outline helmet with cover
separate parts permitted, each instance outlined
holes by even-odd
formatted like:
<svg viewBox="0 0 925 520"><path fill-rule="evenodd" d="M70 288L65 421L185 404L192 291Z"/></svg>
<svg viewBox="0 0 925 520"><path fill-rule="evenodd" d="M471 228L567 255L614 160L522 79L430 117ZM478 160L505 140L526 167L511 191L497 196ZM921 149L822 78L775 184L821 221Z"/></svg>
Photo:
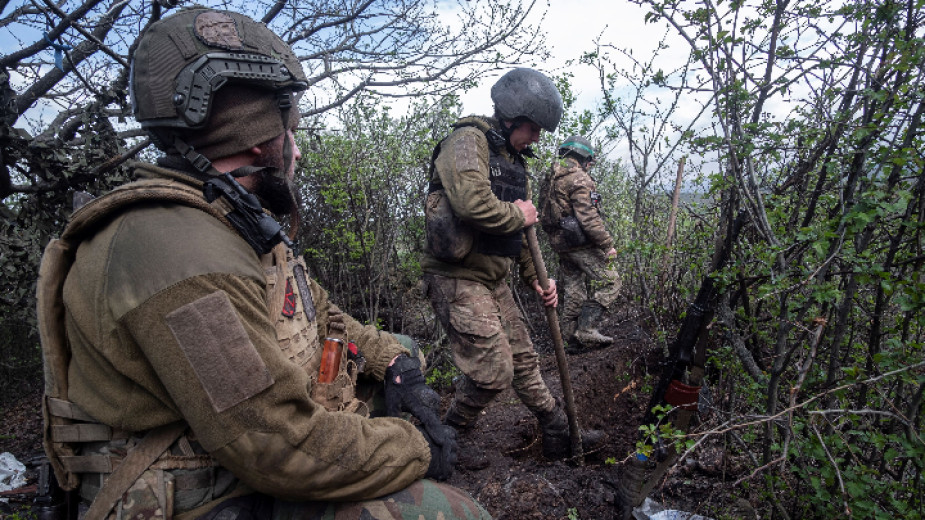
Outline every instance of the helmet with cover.
<svg viewBox="0 0 925 520"><path fill-rule="evenodd" d="M558 125L563 113L563 104L561 96L552 80L537 70L526 68L515 68L502 76L491 88L491 98L494 103L496 112L501 118L512 121L518 118L526 118L534 122L547 131L553 132Z"/></svg>
<svg viewBox="0 0 925 520"><path fill-rule="evenodd" d="M298 117L293 93L307 88L307 81L300 63L290 47L266 26L238 13L204 8L190 8L153 23L141 36L132 58L130 91L135 117L149 133L157 146L163 150L177 149L196 165L188 150L190 145L212 160L239 152L274 138L292 127L293 116Z"/></svg>
<svg viewBox="0 0 925 520"><path fill-rule="evenodd" d="M595 154L592 143L587 139L581 136L573 135L560 145L558 152L560 157L564 157L568 155L573 155L579 162L584 163L594 160Z"/></svg>

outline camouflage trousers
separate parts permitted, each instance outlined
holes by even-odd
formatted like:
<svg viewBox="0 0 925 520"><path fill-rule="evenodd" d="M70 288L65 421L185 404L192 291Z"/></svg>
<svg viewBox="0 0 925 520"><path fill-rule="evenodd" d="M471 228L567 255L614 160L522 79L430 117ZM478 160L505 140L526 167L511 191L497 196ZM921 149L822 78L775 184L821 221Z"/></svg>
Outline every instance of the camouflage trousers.
<svg viewBox="0 0 925 520"><path fill-rule="evenodd" d="M418 480L403 490L374 499L358 502L287 502L260 494L249 495L230 499L197 520L403 520L407 519L424 520L491 520L489 513L465 492L455 487L428 480Z"/></svg>
<svg viewBox="0 0 925 520"><path fill-rule="evenodd" d="M612 267L605 251L598 248L584 248L575 250L559 252L559 277L557 285L564 300L560 313L560 321L564 324L576 321L580 315L583 304L587 301L594 301L609 310L619 294L621 286L621 277Z"/></svg>
<svg viewBox="0 0 925 520"><path fill-rule="evenodd" d="M427 274L424 278L425 292L429 297L436 315L448 335L456 366L467 378L466 384L457 385L455 399L466 405L470 411L483 409L493 397L511 385L521 401L535 414L548 412L557 405L540 373L539 359L529 335L525 320L518 307L508 286L502 283L493 290L478 282Z"/></svg>

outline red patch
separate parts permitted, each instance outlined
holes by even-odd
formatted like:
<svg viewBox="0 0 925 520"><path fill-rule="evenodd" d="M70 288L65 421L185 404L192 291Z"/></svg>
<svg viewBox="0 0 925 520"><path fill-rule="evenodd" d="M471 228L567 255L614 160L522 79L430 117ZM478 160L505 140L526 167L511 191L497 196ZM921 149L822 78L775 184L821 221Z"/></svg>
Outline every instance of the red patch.
<svg viewBox="0 0 925 520"><path fill-rule="evenodd" d="M286 317L291 317L294 315L296 307L296 298L292 287L291 280L287 279L285 298L284 305L282 311L282 315Z"/></svg>

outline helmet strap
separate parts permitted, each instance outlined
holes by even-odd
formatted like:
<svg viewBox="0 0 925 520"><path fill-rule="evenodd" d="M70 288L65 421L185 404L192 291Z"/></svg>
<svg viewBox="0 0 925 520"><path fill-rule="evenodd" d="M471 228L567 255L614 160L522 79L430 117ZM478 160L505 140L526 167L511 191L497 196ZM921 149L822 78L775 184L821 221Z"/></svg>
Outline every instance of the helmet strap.
<svg viewBox="0 0 925 520"><path fill-rule="evenodd" d="M292 95L290 91L280 91L277 98L284 129L282 157L283 157L283 168L280 173L282 180L287 181L288 174L292 166L293 158L292 145L289 141L289 118L292 107Z"/></svg>
<svg viewBox="0 0 925 520"><path fill-rule="evenodd" d="M500 119L501 134L509 144L510 142L510 136L517 128L524 123L513 120L508 120ZM505 123L510 123L510 126L509 126Z"/></svg>
<svg viewBox="0 0 925 520"><path fill-rule="evenodd" d="M172 140L171 145L181 156L185 158L199 175L205 177L213 177L221 175L221 174L206 157L198 152L190 145L175 134Z"/></svg>
<svg viewBox="0 0 925 520"><path fill-rule="evenodd" d="M282 120L284 128L282 157L283 159L283 167L282 171L277 173L283 181L289 184L288 177L290 170L294 168L293 143L289 142L290 115L293 108L292 102L294 95L292 91L283 91L279 93L278 101ZM290 183L290 193L293 203L293 210L290 216L290 232L289 239L294 239L299 227L300 220L296 195Z"/></svg>

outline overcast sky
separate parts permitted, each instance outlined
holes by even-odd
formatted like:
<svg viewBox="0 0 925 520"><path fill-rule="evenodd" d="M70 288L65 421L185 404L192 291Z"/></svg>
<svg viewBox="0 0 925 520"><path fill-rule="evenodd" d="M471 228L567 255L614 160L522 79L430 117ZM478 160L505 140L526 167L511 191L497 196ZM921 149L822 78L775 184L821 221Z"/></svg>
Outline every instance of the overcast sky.
<svg viewBox="0 0 925 520"><path fill-rule="evenodd" d="M644 24L646 10L626 0L538 0L528 18L527 24L540 25L545 47L549 50L550 58L542 62L521 64L525 66L532 66L550 75L560 74L567 70L567 62L571 60L577 61L582 54L594 49L594 42L599 36L603 43L631 49L634 55L643 60L650 56L665 33L665 26L661 24ZM599 79L595 70L589 66L577 65L568 69L573 74L572 85L578 110L593 108L601 99ZM485 78L478 87L461 94L464 114L490 115L493 111L489 87L508 69L498 71L492 76ZM440 14L446 17L446 25L459 26L457 2L438 0L438 5L447 9ZM0 48L4 54L12 51L11 43L8 39L1 39ZM400 111L407 100L393 100L396 109ZM622 66L629 67L628 61Z"/></svg>
<svg viewBox="0 0 925 520"><path fill-rule="evenodd" d="M568 60L577 60L584 53L594 49L594 40L601 36L601 41L620 47L631 48L636 56L645 56L653 51L665 31L664 25L644 24L645 9L624 0L549 0L549 6L539 0L530 15L529 23L540 24L546 37L545 44L550 51L551 58L543 63L537 63L535 68L552 75L565 72ZM573 87L579 109L590 108L601 97L599 80L595 71L587 66L572 67ZM464 114L491 115L490 88L496 78L491 78L462 96Z"/></svg>

